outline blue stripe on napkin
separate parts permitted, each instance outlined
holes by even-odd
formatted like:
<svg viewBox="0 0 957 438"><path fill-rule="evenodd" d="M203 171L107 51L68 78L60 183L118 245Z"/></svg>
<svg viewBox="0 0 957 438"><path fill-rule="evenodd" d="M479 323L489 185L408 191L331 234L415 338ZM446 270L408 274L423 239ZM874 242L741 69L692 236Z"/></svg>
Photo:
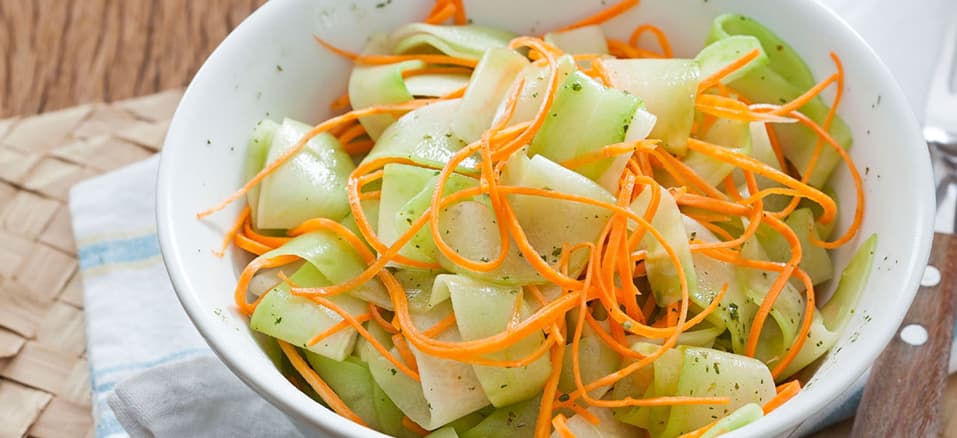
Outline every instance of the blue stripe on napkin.
<svg viewBox="0 0 957 438"><path fill-rule="evenodd" d="M158 256L160 252L157 234L151 233L146 235L123 239L106 240L83 246L78 249L78 258L81 269L85 270L104 265L139 261Z"/></svg>

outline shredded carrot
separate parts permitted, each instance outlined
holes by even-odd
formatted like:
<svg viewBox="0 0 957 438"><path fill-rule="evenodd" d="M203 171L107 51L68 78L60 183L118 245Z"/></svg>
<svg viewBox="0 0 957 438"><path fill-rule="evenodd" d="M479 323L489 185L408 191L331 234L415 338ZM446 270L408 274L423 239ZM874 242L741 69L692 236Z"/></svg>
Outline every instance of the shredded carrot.
<svg viewBox="0 0 957 438"><path fill-rule="evenodd" d="M698 90L699 94L715 85L728 76L745 66L752 61L759 57L761 53L760 49L754 49L711 75L699 81Z"/></svg>
<svg viewBox="0 0 957 438"><path fill-rule="evenodd" d="M349 327L350 327L350 322L343 320L331 326L327 329L319 333L309 340L306 345L310 347L315 345L324 339ZM368 314L364 314L356 317L356 321L363 322L368 321L372 316Z"/></svg>
<svg viewBox="0 0 957 438"><path fill-rule="evenodd" d="M398 371L402 372L414 380L420 381L420 375L408 365L397 359L373 336L367 331L360 321L337 305L331 301L323 297L314 296L309 298L313 301L331 310L340 316L359 332L359 335L368 341L371 346L388 360L396 367Z"/></svg>
<svg viewBox="0 0 957 438"><path fill-rule="evenodd" d="M456 8L454 19L454 23L457 25L463 25L468 24L468 19L464 5L463 0L450 0L452 4L454 4Z"/></svg>
<svg viewBox="0 0 957 438"><path fill-rule="evenodd" d="M565 354L566 346L565 342L558 342L552 348L550 359L552 364L552 368L548 378L545 383L543 390L542 400L535 428L534 436L547 436L550 430L549 423L549 419L553 411L553 407L556 397L558 384L561 376L563 358ZM564 320L560 324L560 330L564 330Z"/></svg>
<svg viewBox="0 0 957 438"><path fill-rule="evenodd" d="M666 317L665 319L667 327L673 327L677 324L679 307L679 303L673 303L665 307Z"/></svg>
<svg viewBox="0 0 957 438"><path fill-rule="evenodd" d="M367 305L371 319L387 332L391 334L395 334L399 333L399 329L390 322L384 319L379 310L378 306L370 302Z"/></svg>
<svg viewBox="0 0 957 438"><path fill-rule="evenodd" d="M422 75L435 74L452 74L471 75L473 71L472 69L460 67L423 67L425 68L409 69L402 71L402 77L405 78Z"/></svg>
<svg viewBox="0 0 957 438"><path fill-rule="evenodd" d="M435 337L442 333L456 324L456 319L454 313L453 313L448 316L444 318L428 329L423 332L423 335L431 337Z"/></svg>
<svg viewBox="0 0 957 438"><path fill-rule="evenodd" d="M242 235L250 240L258 243L271 249L278 248L292 239L288 237L270 236L259 233L252 228L251 220L247 220L243 225Z"/></svg>
<svg viewBox="0 0 957 438"><path fill-rule="evenodd" d="M248 219L250 215L250 207L246 205L241 212L230 228L225 234L223 241L219 250L214 250L213 252L216 256L221 258L225 255L225 251L229 248L230 243L234 241L234 238Z"/></svg>
<svg viewBox="0 0 957 438"><path fill-rule="evenodd" d="M349 95L350 94L346 93L337 98L331 102L329 106L331 110L336 111L342 110L347 108L351 105Z"/></svg>
<svg viewBox="0 0 957 438"><path fill-rule="evenodd" d="M241 273L234 291L234 299L237 306L241 312L247 315L251 315L259 301L268 294L265 293L260 296L255 302L251 304L246 301L247 290L249 283L254 275L261 269L282 266L300 260L298 256L292 255L282 255L269 258L258 257L248 264Z"/></svg>
<svg viewBox="0 0 957 438"><path fill-rule="evenodd" d="M360 124L356 124L349 128L338 136L338 140L341 144L345 145L351 142L361 136L366 134L364 127Z"/></svg>
<svg viewBox="0 0 957 438"><path fill-rule="evenodd" d="M610 87L612 86L612 80L610 74L607 69L603 62L598 58L592 62L592 67L598 77L605 86Z"/></svg>
<svg viewBox="0 0 957 438"><path fill-rule="evenodd" d="M800 96L772 111L771 114L785 115L798 110L806 104L815 98L826 88L837 81L840 76L837 74L833 74L823 81L822 81L811 88Z"/></svg>
<svg viewBox="0 0 957 438"><path fill-rule="evenodd" d="M453 16L457 11L457 9L455 5L449 2L437 12L431 15L422 22L429 24L439 24L443 23Z"/></svg>
<svg viewBox="0 0 957 438"><path fill-rule="evenodd" d="M577 438L567 425L566 421L566 417L561 413L552 418L552 424L555 430L561 438Z"/></svg>
<svg viewBox="0 0 957 438"><path fill-rule="evenodd" d="M801 192L803 196L819 204L823 209L823 213L819 221L823 223L830 223L836 215L836 205L833 199L817 189L795 180L789 176L753 158L735 152L728 149L692 138L688 142L689 149L698 151L710 156L763 176L784 185ZM794 113L795 117L800 117L800 113Z"/></svg>
<svg viewBox="0 0 957 438"><path fill-rule="evenodd" d="M408 365L411 370L418 372L417 362L414 355L400 332L392 336L393 345L398 352L403 361Z"/></svg>
<svg viewBox="0 0 957 438"><path fill-rule="evenodd" d="M572 411L578 416L583 418L587 421L594 425L600 425L600 419L596 416L581 406L576 404L563 406L564 408Z"/></svg>
<svg viewBox="0 0 957 438"><path fill-rule="evenodd" d="M777 387L777 394L762 407L765 414L767 414L781 406L796 395L801 389L801 383L797 380L792 380Z"/></svg>
<svg viewBox="0 0 957 438"><path fill-rule="evenodd" d="M450 0L436 0L433 5L423 22L429 18L440 12L445 6L450 3Z"/></svg>
<svg viewBox="0 0 957 438"><path fill-rule="evenodd" d="M401 423L406 429L420 436L427 436L430 432L419 425L406 416L403 416Z"/></svg>
<svg viewBox="0 0 957 438"><path fill-rule="evenodd" d="M293 366L297 371L316 392L323 401L334 411L338 414L358 424L365 426L366 424L358 415L353 412L339 396L335 392L309 365L299 354L294 347L287 343L280 340L278 342L283 352Z"/></svg>
<svg viewBox="0 0 957 438"><path fill-rule="evenodd" d="M314 35L314 39L322 46L336 54L359 64L381 65L388 64L392 64L404 61L416 60L432 64L444 64L455 65L474 68L477 64L477 60L444 55L426 54L394 55L362 55L345 50L335 46Z"/></svg>
<svg viewBox="0 0 957 438"><path fill-rule="evenodd" d="M692 252L739 268L758 270L777 275L756 309L743 353L754 356L764 326L779 296L793 279L804 284L804 311L795 338L767 365L776 379L791 367L809 335L816 306L814 284L799 265L806 248L784 221L803 198L821 205L820 224L834 221L837 213L837 202L807 182L826 146L834 149L849 170L857 192L857 210L848 230L832 242L812 241L815 245L832 249L848 243L859 232L864 208L863 182L851 157L829 134L844 88L844 67L833 53L837 71L788 102L777 104L753 103L722 82L761 56L761 50L750 51L699 82L694 108L704 117L696 120L686 148L733 167L734 172L715 185L653 139L608 144L559 163L570 170L617 157L626 162L607 200L518 184L508 186L502 176L512 171L508 165L533 140L549 116L562 79L558 61L564 51L535 37L518 36L507 47L525 54L541 72L538 85L541 102L521 123L512 120L526 89L524 75L511 84L490 128L437 164L397 156L361 157L375 146L357 119L366 115L404 113L444 100L463 97L467 86L440 97L350 111L317 124L293 146L221 203L197 215L201 219L239 199L299 152L312 137L327 132L359 163L347 178L346 194L354 228L326 218L312 218L278 236L264 235L252 227L255 212L246 206L225 234L220 255L230 243L257 256L241 272L233 295L240 312L249 316L272 289L247 303L248 284L258 271L301 261L300 257L271 251L306 233L322 232L338 238L361 262L361 273L326 286L298 285L279 273L292 295L306 298L340 319L312 336L305 346L312 346L344 330L352 330L398 371L420 382L417 354L475 365L516 368L547 358L552 366L544 385L534 435L572 436L566 414L599 424L589 407L617 408L643 406L720 405L731 402L727 397L669 396L592 397L596 388L612 386L652 364L719 308L729 286L725 284L703 309L695 305L677 248L653 224L666 189L684 214L712 232L718 239L692 235L686 241ZM458 324L454 312L427 328L415 325L407 291L394 275L394 268L441 269L448 262L468 271L490 273L505 266L506 258L517 252L546 285L561 289L547 298L538 285L521 285L503 331L480 339L453 340L448 332ZM562 244L560 248L536 248L537 236L521 221L511 201L517 197L535 197L602 209L609 217L593 240ZM385 240L362 203L383 198L380 185L387 165L408 165L435 172L435 186L424 212ZM456 203L476 200L487 206L494 219L499 244L487 258L468 260L446 241L440 215ZM719 118L764 123L781 171L737 151L700 140L697 133L707 132ZM403 78L429 74L472 75L476 60L436 54L362 55L336 47L315 36L317 43L358 64L380 65L410 60L423 61L424 66L403 71ZM627 41L607 39L612 56L629 58L672 58L672 45L661 28L644 23L633 30ZM771 123L796 123L817 135L817 143L806 169L790 168ZM791 254L786 262L747 259L741 251L763 225L782 236ZM586 331L622 359L622 365L596 378L583 373L582 344ZM674 270L679 288L669 293L647 291L648 241L655 241ZM299 374L338 413L361 422L289 344L280 343ZM391 305L367 303L363 314L351 314L330 297L372 285L384 287ZM425 23L468 23L462 0L436 0ZM578 70L610 87L613 81L601 55L579 54L573 56ZM827 116L819 124L799 111L835 83L838 89ZM559 30L601 24L637 5L640 0L625 0ZM404 250L421 232L433 238L438 258L419 260ZM489 356L533 337L544 340L521 357L498 360ZM765 413L779 407L801 390L798 381L778 386L778 394L764 405ZM767 196L788 196L792 202L780 212L764 209ZM662 346L648 355L631 348L636 336ZM475 181L469 189L450 190L452 175ZM653 35L661 52L637 47L645 34ZM391 335L391 343L379 340L368 331L374 323ZM424 436L429 432L405 416L401 423L413 433ZM557 389L562 376L571 374L575 388L566 393ZM716 421L682 436L699 437L712 429ZM350 106L347 93L331 103L335 110ZM631 208L636 199L652 195L643 211ZM758 177L780 184L761 190ZM475 160L477 167L465 169L465 160ZM746 191L734 182L743 175ZM546 259L546 251L559 259Z"/></svg>
<svg viewBox="0 0 957 438"><path fill-rule="evenodd" d="M250 239L242 234L237 234L234 238L234 244L238 247L250 253L257 255L262 255L272 250L272 248Z"/></svg>
<svg viewBox="0 0 957 438"><path fill-rule="evenodd" d="M358 155L367 153L375 146L375 142L370 139L352 142L344 145L344 151L350 155Z"/></svg>
<svg viewBox="0 0 957 438"><path fill-rule="evenodd" d="M571 30L591 25L601 24L623 13L639 4L639 0L622 0L622 1L593 15L559 29L557 31L564 31Z"/></svg>
<svg viewBox="0 0 957 438"><path fill-rule="evenodd" d="M778 163L780 169L784 170L788 169L786 160L783 154L783 149L781 146L776 133L770 124L765 124L765 129L768 136L774 153Z"/></svg>
<svg viewBox="0 0 957 438"><path fill-rule="evenodd" d="M798 354L809 336L815 308L815 296L813 283L808 275L802 269L796 269L794 274L805 286L805 308L801 326L785 356L772 370L772 375L776 378L782 373Z"/></svg>
<svg viewBox="0 0 957 438"><path fill-rule="evenodd" d="M795 268L802 258L803 252L800 242L796 234L784 222L765 214L765 223L785 238L790 248L791 253L790 258L785 268L779 275L761 303L754 317L745 350L746 355L753 357L756 351L757 345L764 323L770 312L775 301L787 283Z"/></svg>
<svg viewBox="0 0 957 438"><path fill-rule="evenodd" d="M636 47L625 42L611 38L605 39L609 49L609 53L618 58L663 58L661 54L648 50Z"/></svg>
<svg viewBox="0 0 957 438"><path fill-rule="evenodd" d="M644 24L637 27L632 33L629 38L629 44L634 47L638 47L638 41L642 34L646 32L652 33L655 37L662 52L662 57L667 58L672 58L673 54L669 39L662 29L656 26L649 24Z"/></svg>
<svg viewBox="0 0 957 438"><path fill-rule="evenodd" d="M574 158L561 162L562 166L573 169L593 163L600 160L634 152L639 145L646 145L650 146L658 143L658 140L639 140L631 142L611 144L594 151L582 154Z"/></svg>

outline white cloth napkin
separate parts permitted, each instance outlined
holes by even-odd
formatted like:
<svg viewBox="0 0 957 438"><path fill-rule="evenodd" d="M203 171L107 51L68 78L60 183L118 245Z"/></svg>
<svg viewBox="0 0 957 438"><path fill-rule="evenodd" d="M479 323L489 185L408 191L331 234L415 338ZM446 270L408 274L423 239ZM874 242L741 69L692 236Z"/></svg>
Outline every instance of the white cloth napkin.
<svg viewBox="0 0 957 438"><path fill-rule="evenodd" d="M221 437L225 438L270 436L294 438L300 436L287 418L267 401L250 390L214 356L204 355L196 358L157 366L119 384L109 398L109 404L128 433L134 437Z"/></svg>
<svg viewBox="0 0 957 438"><path fill-rule="evenodd" d="M284 416L246 387L218 361L189 322L174 295L169 279L160 259L154 219L154 202L157 161L156 157L77 185L71 192L70 203L85 292L88 349L97 437L131 436L299 436ZM825 0L869 41L900 81L920 120L922 118L927 87L940 46L944 25L956 21L954 0L917 0L910 3L888 0ZM803 435L853 414L866 376L854 388L801 426L798 434Z"/></svg>
<svg viewBox="0 0 957 438"><path fill-rule="evenodd" d="M210 436L250 437L268 435L299 436L285 416L244 385L216 358L188 319L176 298L160 255L155 224L155 191L158 157L154 157L79 184L71 190L70 205L85 296L86 323L94 417L97 437L157 437Z"/></svg>

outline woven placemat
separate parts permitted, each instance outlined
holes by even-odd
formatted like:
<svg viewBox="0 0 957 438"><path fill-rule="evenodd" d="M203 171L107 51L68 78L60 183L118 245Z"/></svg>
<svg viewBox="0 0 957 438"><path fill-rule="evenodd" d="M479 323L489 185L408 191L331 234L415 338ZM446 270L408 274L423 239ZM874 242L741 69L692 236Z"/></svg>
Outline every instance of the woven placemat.
<svg viewBox="0 0 957 438"><path fill-rule="evenodd" d="M83 299L67 202L69 188L79 181L146 158L159 151L171 116L183 92L175 90L144 97L107 104L91 104L29 117L0 120L0 437L93 437L88 363L85 354Z"/></svg>

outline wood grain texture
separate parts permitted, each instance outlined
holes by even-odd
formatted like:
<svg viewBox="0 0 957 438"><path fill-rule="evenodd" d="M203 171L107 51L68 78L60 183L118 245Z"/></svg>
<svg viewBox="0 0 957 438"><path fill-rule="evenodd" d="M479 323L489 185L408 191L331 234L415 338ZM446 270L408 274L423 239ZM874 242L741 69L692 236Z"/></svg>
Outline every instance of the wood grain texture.
<svg viewBox="0 0 957 438"><path fill-rule="evenodd" d="M266 0L0 0L0 118L16 115L27 115L64 108L82 103L120 100L186 85L207 56L232 28Z"/></svg>
<svg viewBox="0 0 957 438"><path fill-rule="evenodd" d="M957 304L957 235L935 234L929 263L941 272L939 285L920 288L901 326L916 324L923 326L929 334L925 344L917 346L906 343L898 335L893 339L875 363L858 409L851 437L933 437L938 435L941 425L941 403L945 385Z"/></svg>

